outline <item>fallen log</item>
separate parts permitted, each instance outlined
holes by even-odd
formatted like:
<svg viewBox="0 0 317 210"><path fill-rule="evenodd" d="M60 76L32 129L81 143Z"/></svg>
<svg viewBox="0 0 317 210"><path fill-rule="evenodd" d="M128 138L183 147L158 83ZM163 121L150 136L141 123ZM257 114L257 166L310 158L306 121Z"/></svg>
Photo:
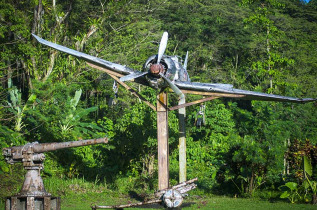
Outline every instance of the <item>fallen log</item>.
<svg viewBox="0 0 317 210"><path fill-rule="evenodd" d="M92 210L101 209L116 209L132 207L144 205L149 204L157 203L161 203L163 201L160 199L153 199L155 200L151 200L143 202L128 204L119 205L105 206L101 206L97 205L91 206Z"/></svg>

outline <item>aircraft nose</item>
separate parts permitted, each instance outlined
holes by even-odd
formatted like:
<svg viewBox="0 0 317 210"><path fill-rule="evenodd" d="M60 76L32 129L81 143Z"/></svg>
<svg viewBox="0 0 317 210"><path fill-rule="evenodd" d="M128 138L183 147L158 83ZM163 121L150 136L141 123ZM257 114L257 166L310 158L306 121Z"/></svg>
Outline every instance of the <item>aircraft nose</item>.
<svg viewBox="0 0 317 210"><path fill-rule="evenodd" d="M155 75L159 75L157 74L162 73L164 72L164 68L162 64L152 64L150 67L150 72Z"/></svg>

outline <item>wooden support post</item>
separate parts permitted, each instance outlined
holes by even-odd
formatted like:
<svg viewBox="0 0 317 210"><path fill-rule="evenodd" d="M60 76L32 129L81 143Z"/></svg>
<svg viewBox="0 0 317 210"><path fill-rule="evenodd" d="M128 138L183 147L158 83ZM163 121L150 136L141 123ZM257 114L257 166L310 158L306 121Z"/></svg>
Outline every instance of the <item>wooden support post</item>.
<svg viewBox="0 0 317 210"><path fill-rule="evenodd" d="M157 127L158 149L158 186L159 190L161 190L169 187L169 155L168 134L168 120L167 99L167 93L163 92L160 92L157 98Z"/></svg>
<svg viewBox="0 0 317 210"><path fill-rule="evenodd" d="M186 127L185 123L186 111L185 107L179 109L179 183L187 181L186 180ZM185 103L185 102L186 101L182 102Z"/></svg>

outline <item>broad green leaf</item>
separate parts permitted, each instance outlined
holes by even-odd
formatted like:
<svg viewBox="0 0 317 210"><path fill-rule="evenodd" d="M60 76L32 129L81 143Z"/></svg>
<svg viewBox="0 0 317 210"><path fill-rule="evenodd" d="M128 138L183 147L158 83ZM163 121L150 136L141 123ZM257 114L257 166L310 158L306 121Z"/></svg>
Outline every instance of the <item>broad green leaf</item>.
<svg viewBox="0 0 317 210"><path fill-rule="evenodd" d="M297 186L297 183L293 182L288 182L284 185L286 186L290 189L292 190L296 190Z"/></svg>
<svg viewBox="0 0 317 210"><path fill-rule="evenodd" d="M312 176L312 172L313 173L311 161L309 160L307 156L305 156L303 157L304 163L304 171L310 176Z"/></svg>
<svg viewBox="0 0 317 210"><path fill-rule="evenodd" d="M306 179L303 183L304 188L307 190L310 186L309 182L308 182Z"/></svg>
<svg viewBox="0 0 317 210"><path fill-rule="evenodd" d="M290 196L289 192L288 191L284 191L280 196L280 198L286 198Z"/></svg>

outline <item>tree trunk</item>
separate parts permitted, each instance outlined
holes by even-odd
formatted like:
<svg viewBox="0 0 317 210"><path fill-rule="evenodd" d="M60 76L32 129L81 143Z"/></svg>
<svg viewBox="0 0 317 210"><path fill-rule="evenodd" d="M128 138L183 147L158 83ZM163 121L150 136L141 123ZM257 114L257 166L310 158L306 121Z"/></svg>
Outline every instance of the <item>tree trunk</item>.
<svg viewBox="0 0 317 210"><path fill-rule="evenodd" d="M46 74L43 80L43 82L45 82L51 74L53 70L55 62L56 54L57 56L57 51L55 50L51 53L50 58L50 63Z"/></svg>
<svg viewBox="0 0 317 210"><path fill-rule="evenodd" d="M317 203L317 195L315 194L313 194L312 199L312 204L316 205Z"/></svg>
<svg viewBox="0 0 317 210"><path fill-rule="evenodd" d="M38 4L34 9L34 17L32 29L32 33L40 36L41 30L41 26L42 22L41 20L44 13L42 2L42 0L39 0ZM34 75L37 80L41 78L40 77L37 69L35 57L33 56L32 55L31 59L33 67L33 71Z"/></svg>
<svg viewBox="0 0 317 210"><path fill-rule="evenodd" d="M268 71L270 82L270 88L272 92L273 84L273 78L271 74L270 75L271 67L271 62L270 47L270 41L269 37L270 33L270 29L268 25L267 28L267 37L266 41L267 47L266 51L267 49L268 59Z"/></svg>

